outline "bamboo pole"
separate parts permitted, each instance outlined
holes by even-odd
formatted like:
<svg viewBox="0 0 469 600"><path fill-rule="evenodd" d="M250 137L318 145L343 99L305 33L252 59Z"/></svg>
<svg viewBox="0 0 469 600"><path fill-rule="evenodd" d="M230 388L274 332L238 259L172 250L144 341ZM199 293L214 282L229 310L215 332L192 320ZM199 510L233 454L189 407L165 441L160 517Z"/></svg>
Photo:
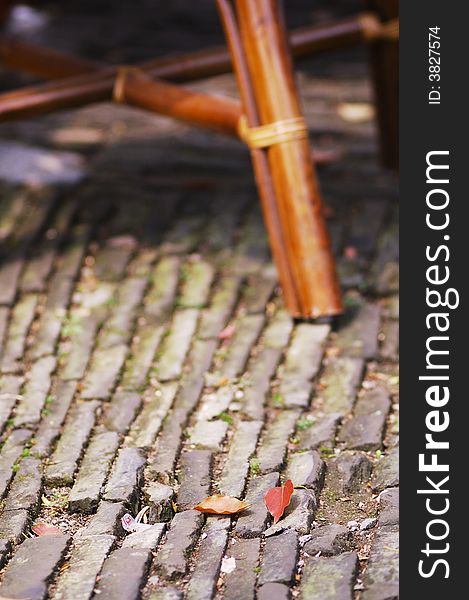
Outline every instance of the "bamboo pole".
<svg viewBox="0 0 469 600"><path fill-rule="evenodd" d="M274 143L266 150L281 224L289 263L298 293L302 317L312 318L337 314L342 311L341 296L328 235L322 213L320 196L307 136ZM243 48L261 124L301 122L302 114L293 75L293 66L281 10L277 0L236 0L237 15Z"/></svg>
<svg viewBox="0 0 469 600"><path fill-rule="evenodd" d="M302 315L297 287L290 267L282 225L277 207L272 178L265 151L252 148L251 155L256 181L258 187L264 219L268 233L272 253L277 269L284 297L285 305L290 314L297 317ZM217 0L217 5L225 32L232 59L234 69L238 84L243 109L249 126L254 127L260 124L259 118L253 93L246 61L240 40L236 22L231 5L227 0Z"/></svg>

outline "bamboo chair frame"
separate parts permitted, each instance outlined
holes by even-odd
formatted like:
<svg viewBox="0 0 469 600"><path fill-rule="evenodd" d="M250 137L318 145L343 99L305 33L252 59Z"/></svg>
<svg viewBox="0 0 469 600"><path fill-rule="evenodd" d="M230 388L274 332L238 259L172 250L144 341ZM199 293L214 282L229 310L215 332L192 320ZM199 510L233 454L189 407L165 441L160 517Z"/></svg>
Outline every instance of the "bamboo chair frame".
<svg viewBox="0 0 469 600"><path fill-rule="evenodd" d="M111 67L14 40L0 39L0 62L7 67L27 72L52 81L0 95L0 121L30 117L100 101L112 101L124 103L242 139L249 147L266 226L287 309L296 318L314 318L337 315L342 311L341 296L327 231L322 212L322 203L305 124L295 83L292 55L301 56L364 43L369 43L376 91L383 160L387 166L397 167L397 101L396 97L398 20L396 0L368 0L370 11L334 23L295 30L288 36L279 0L216 0L228 46L180 56L148 61L139 65ZM240 94L240 102L211 96L190 90L175 84L225 72L234 70ZM386 77L385 67L392 74Z"/></svg>

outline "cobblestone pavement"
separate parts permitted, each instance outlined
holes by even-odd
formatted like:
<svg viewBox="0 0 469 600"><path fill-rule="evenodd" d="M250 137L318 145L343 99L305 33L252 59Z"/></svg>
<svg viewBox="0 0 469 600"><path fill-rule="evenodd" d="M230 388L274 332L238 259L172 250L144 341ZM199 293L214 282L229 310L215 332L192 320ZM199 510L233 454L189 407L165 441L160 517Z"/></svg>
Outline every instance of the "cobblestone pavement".
<svg viewBox="0 0 469 600"><path fill-rule="evenodd" d="M301 90L315 148L342 150L340 161L318 169L345 296L346 314L335 324L295 322L286 314L270 257L246 150L241 144L124 107L99 105L0 128L2 143L20 142L40 153L37 163L44 174L59 180L72 166L87 176L76 184L1 183L0 234L4 259L0 267L0 539L1 597L65 600L107 599L196 600L283 600L291 597L312 600L389 600L398 596L398 299L396 182L378 166L373 121L366 115L371 96L364 51L330 55L301 65ZM95 37L104 23L93 3L83 3L83 13L58 14L45 29L27 35L55 40L56 47L83 49L85 53L121 61L115 44L129 61L175 45L167 28L155 44L135 42L134 19L107 38ZM212 492L244 497L252 506L237 518L204 516L191 508ZM264 491L290 478L297 487L285 517L273 526L263 502ZM131 535L122 530L120 516L146 508L151 529ZM234 79L226 74L197 84L197 88L234 96ZM31 526L38 521L56 525L64 535L31 537ZM185 28L183 3L174 3L177 19L168 7L161 18ZM235 557L236 569L228 574L220 569L224 557Z"/></svg>

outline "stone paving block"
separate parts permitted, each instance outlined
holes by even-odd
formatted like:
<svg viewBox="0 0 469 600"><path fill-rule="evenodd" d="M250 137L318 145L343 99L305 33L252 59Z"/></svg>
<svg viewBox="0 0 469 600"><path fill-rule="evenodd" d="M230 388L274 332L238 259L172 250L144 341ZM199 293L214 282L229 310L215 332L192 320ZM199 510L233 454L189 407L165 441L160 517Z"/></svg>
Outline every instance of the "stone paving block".
<svg viewBox="0 0 469 600"><path fill-rule="evenodd" d="M379 526L395 525L399 524L399 488L391 488L382 491L379 497L379 504L380 508L379 513L379 518L378 522Z"/></svg>
<svg viewBox="0 0 469 600"><path fill-rule="evenodd" d="M7 262L0 266L0 305L11 305L15 299L18 281L24 262L23 254L19 253L15 255L11 255Z"/></svg>
<svg viewBox="0 0 469 600"><path fill-rule="evenodd" d="M26 598L30 600L41 600L47 596L47 585L55 570L62 560L70 538L64 535L51 535L26 539L19 547L5 570L0 588L0 594L5 597Z"/></svg>
<svg viewBox="0 0 469 600"><path fill-rule="evenodd" d="M396 362L398 361L399 351L399 324L394 321L386 320L382 328L383 337L380 349L380 357L382 360Z"/></svg>
<svg viewBox="0 0 469 600"><path fill-rule="evenodd" d="M128 391L117 391L113 396L109 404L104 407L105 414L102 419L102 423L107 429L118 432L124 435L134 421L142 402L140 393Z"/></svg>
<svg viewBox="0 0 469 600"><path fill-rule="evenodd" d="M57 274L52 279L49 284L49 291L46 303L43 311L39 320L39 325L32 345L29 351L30 356L33 360L54 353L56 345L60 335L63 322L73 289L73 280L61 276Z"/></svg>
<svg viewBox="0 0 469 600"><path fill-rule="evenodd" d="M72 549L70 557L68 560L69 568L63 571L58 578L56 584L55 589L51 595L51 600L89 600L93 592L97 577L100 572L105 559L115 542L115 537L111 535L97 535L75 540Z"/></svg>
<svg viewBox="0 0 469 600"><path fill-rule="evenodd" d="M364 589L362 593L363 600L397 600L399 596L399 535L397 527L383 527L378 529L372 546L368 563L367 569L363 578Z"/></svg>
<svg viewBox="0 0 469 600"><path fill-rule="evenodd" d="M198 330L199 337L203 339L212 338L216 338L226 325L232 313L238 297L241 283L241 277L228 275L230 276L223 276L220 281L216 286L209 304L202 312Z"/></svg>
<svg viewBox="0 0 469 600"><path fill-rule="evenodd" d="M150 522L163 521L169 521L173 518L174 510L172 504L175 494L174 489L167 485L157 482L151 482L142 490L145 501L145 505L149 506L148 519L149 517Z"/></svg>
<svg viewBox="0 0 469 600"><path fill-rule="evenodd" d="M148 448L152 446L161 426L173 403L178 388L177 383L169 383L161 385L158 390L150 389L145 393L143 407L138 416L132 424L129 434L132 445L143 448Z"/></svg>
<svg viewBox="0 0 469 600"><path fill-rule="evenodd" d="M263 333L263 346L267 348L277 349L283 351L288 344L289 339L293 330L294 324L293 318L290 315L285 309L280 308L268 324Z"/></svg>
<svg viewBox="0 0 469 600"><path fill-rule="evenodd" d="M116 302L118 303L112 309L109 317L99 334L98 343L100 348L109 348L123 344L127 344L131 336L134 318L138 307L142 300L147 283L147 279L134 277L124 280L118 288Z"/></svg>
<svg viewBox="0 0 469 600"><path fill-rule="evenodd" d="M204 394L197 410L196 417L199 422L209 421L216 418L221 413L228 411L230 405L233 400L235 391L234 386L227 384L209 393Z"/></svg>
<svg viewBox="0 0 469 600"><path fill-rule="evenodd" d="M8 436L0 452L0 499L4 496L10 481L14 473L13 467L20 457L25 446L31 436L31 431L24 429L12 431Z"/></svg>
<svg viewBox="0 0 469 600"><path fill-rule="evenodd" d="M191 509L209 495L210 489L210 478L212 457L212 453L207 450L190 450L182 453L180 460L180 486L177 495L177 504L179 510Z"/></svg>
<svg viewBox="0 0 469 600"><path fill-rule="evenodd" d="M151 592L149 596L149 600L183 600L183 592L175 588L169 588L161 587Z"/></svg>
<svg viewBox="0 0 469 600"><path fill-rule="evenodd" d="M118 598L121 600L133 600L139 597L141 588L143 587L151 556L149 549L121 548L111 553L103 565L96 588L96 592L102 600L114 600Z"/></svg>
<svg viewBox="0 0 469 600"><path fill-rule="evenodd" d="M61 367L59 373L59 377L65 381L81 379L84 375L93 349L97 332L103 316L102 314L89 314L91 315L75 318L73 317L74 313L72 312L70 317L71 325L68 337L67 348L65 353L62 349L60 359Z"/></svg>
<svg viewBox="0 0 469 600"><path fill-rule="evenodd" d="M376 491L382 490L389 487L393 487L399 485L399 446L395 446L385 455L381 457L374 469L374 474L373 489Z"/></svg>
<svg viewBox="0 0 469 600"><path fill-rule="evenodd" d="M287 468L285 474L286 480L291 479L295 486L304 486L313 489L316 494L321 490L324 482L325 470L325 464L317 451L308 451L291 454L288 460Z"/></svg>
<svg viewBox="0 0 469 600"><path fill-rule="evenodd" d="M120 523L120 519L126 511L125 506L123 502L109 502L104 500L99 503L97 511L90 519L84 528L78 530L74 537L77 539L81 537L103 535L121 535L123 531Z"/></svg>
<svg viewBox="0 0 469 600"><path fill-rule="evenodd" d="M326 481L327 485L333 489L338 493L344 496L350 493L358 492L362 486L370 480L372 465L366 455L359 453L343 452L338 457L327 460L328 475Z"/></svg>
<svg viewBox="0 0 469 600"><path fill-rule="evenodd" d="M174 315L169 333L163 342L160 359L157 362L156 367L158 380L162 382L173 380L181 376L182 372L182 368L191 343L192 337L195 331L199 314L199 310L195 309L185 309L177 311Z"/></svg>
<svg viewBox="0 0 469 600"><path fill-rule="evenodd" d="M128 504L134 500L143 479L143 469L146 459L140 449L134 448L122 448L119 451L103 493L103 497L107 500L124 502Z"/></svg>
<svg viewBox="0 0 469 600"><path fill-rule="evenodd" d="M0 569L3 569L8 560L9 554L11 550L11 544L9 540L2 539L1 541L0 539Z"/></svg>
<svg viewBox="0 0 469 600"><path fill-rule="evenodd" d="M331 448L335 447L335 438L337 429L341 419L340 413L333 413L316 417L311 414L311 426L305 427L296 432L299 440L298 446L300 449Z"/></svg>
<svg viewBox="0 0 469 600"><path fill-rule="evenodd" d="M82 262L91 232L92 228L88 223L79 223L72 227L68 242L59 257L57 270L63 277L67 277L73 280L77 279Z"/></svg>
<svg viewBox="0 0 469 600"><path fill-rule="evenodd" d="M296 489L293 495L290 504L286 509L283 518L275 524L270 526L264 533L267 538L285 530L294 530L300 535L304 535L308 534L317 508L316 496L312 490Z"/></svg>
<svg viewBox="0 0 469 600"><path fill-rule="evenodd" d="M25 509L5 511L0 515L0 539L3 539L14 544L20 544L24 539L26 530L30 524L30 517L29 512Z"/></svg>
<svg viewBox="0 0 469 600"><path fill-rule="evenodd" d="M125 389L139 391L145 384L154 358L165 331L165 327L161 325L157 325L153 324L152 320L141 317L139 320L139 326L134 337L132 347L124 368L120 385Z"/></svg>
<svg viewBox="0 0 469 600"><path fill-rule="evenodd" d="M242 299L241 300L247 312L251 314L264 312L267 303L271 297L278 282L275 267L268 265L263 268L259 274L252 275L248 277L247 284L243 291Z"/></svg>
<svg viewBox="0 0 469 600"><path fill-rule="evenodd" d="M165 531L166 527L166 523L156 523L146 530L129 534L125 537L121 547L124 548L145 549L154 551L157 547Z"/></svg>
<svg viewBox="0 0 469 600"><path fill-rule="evenodd" d="M118 281L123 274L132 254L136 246L136 240L129 236L116 237L107 239L105 245L97 251L94 267L95 274L99 280L108 281Z"/></svg>
<svg viewBox="0 0 469 600"><path fill-rule="evenodd" d="M290 436L294 433L296 422L300 414L298 410L284 410L277 413L271 422L266 426L265 431L262 437L262 441L257 453L260 468L262 473L272 472L280 469L284 462L288 443Z"/></svg>
<svg viewBox="0 0 469 600"><path fill-rule="evenodd" d="M220 370L222 376L232 379L240 375L246 364L252 347L256 342L261 332L265 319L264 315L255 314L257 315L247 315L239 319L235 324L235 332L232 338L224 361Z"/></svg>
<svg viewBox="0 0 469 600"><path fill-rule="evenodd" d="M203 515L199 512L190 510L176 513L170 525L165 542L158 552L154 563L157 570L161 576L168 580L172 580L184 576L187 570L188 555L196 543L199 532L203 522Z"/></svg>
<svg viewBox="0 0 469 600"><path fill-rule="evenodd" d="M321 408L324 413L339 413L343 415L350 411L354 403L358 387L362 377L364 366L364 362L362 358L344 356L331 359L324 369L321 379L321 388L319 393L322 400L322 404Z"/></svg>
<svg viewBox="0 0 469 600"><path fill-rule="evenodd" d="M41 461L31 456L23 457L19 465L19 467L12 482L7 496L5 501L4 510L6 511L24 509L30 511L35 511L39 504L42 488L42 474Z"/></svg>
<svg viewBox="0 0 469 600"><path fill-rule="evenodd" d="M181 216L166 234L164 241L160 247L161 254L182 254L191 252L195 247L201 236L201 228L206 224L206 219L195 215Z"/></svg>
<svg viewBox="0 0 469 600"><path fill-rule="evenodd" d="M208 519L204 531L205 534L198 549L198 557L187 588L186 595L187 600L211 600L214 594L218 575L220 571L221 563L226 547L228 536L229 520L213 517Z"/></svg>
<svg viewBox="0 0 469 600"><path fill-rule="evenodd" d="M100 399L105 400L109 398L117 382L117 379L123 366L127 351L127 346L122 344L108 348L98 348L94 353L91 359L90 369L85 377L81 394L82 399Z"/></svg>
<svg viewBox="0 0 469 600"><path fill-rule="evenodd" d="M154 268L151 274L151 285L149 290L144 299L144 308L145 314L161 321L164 320L172 308L174 303L179 279L179 272L181 260L178 256L166 256L161 259Z"/></svg>
<svg viewBox="0 0 469 600"><path fill-rule="evenodd" d="M321 364L325 344L330 331L330 325L319 325L303 323L295 327L291 343L287 350L283 372L283 381L295 379L306 382L312 380L317 373Z"/></svg>
<svg viewBox="0 0 469 600"><path fill-rule="evenodd" d="M289 587L283 584L275 583L268 583L263 586L259 588L257 595L258 600L290 600L291 596Z"/></svg>
<svg viewBox="0 0 469 600"><path fill-rule="evenodd" d="M189 440L190 444L194 445L199 448L202 448L214 451L220 451L222 443L226 435L228 428L228 424L221 420L217 420L213 421L198 421L194 426L190 435Z"/></svg>
<svg viewBox="0 0 469 600"><path fill-rule="evenodd" d="M281 350L276 348L264 347L250 362L248 367L249 379L247 384L243 391L244 395L242 403L242 410L245 415L253 419L263 419L264 415L266 400L270 391L271 380L275 373L276 369L281 357Z"/></svg>
<svg viewBox="0 0 469 600"><path fill-rule="evenodd" d="M74 477L78 464L95 423L95 414L99 405L99 401L89 401L76 404L71 410L65 422L63 430L56 447L47 464L45 472L45 479L48 485L53 486L68 485L73 483Z"/></svg>
<svg viewBox="0 0 469 600"><path fill-rule="evenodd" d="M11 318L1 360L1 371L5 373L15 373L19 371L21 367L21 362L25 349L26 339L35 314L38 298L37 294L24 294L18 301L12 310Z"/></svg>
<svg viewBox="0 0 469 600"><path fill-rule="evenodd" d="M225 600L237 600L242 597L245 600L254 600L257 573L256 573L259 561L260 545L260 538L255 539L237 539L235 543L229 547L229 552L230 556L234 557L236 562L236 568L233 572L226 574L225 578L224 593Z"/></svg>
<svg viewBox="0 0 469 600"><path fill-rule="evenodd" d="M165 421L158 441L156 454L149 461L148 470L152 473L152 477L160 480L164 483L168 483L171 479L176 459L179 453L182 433L189 415L195 407L199 399L204 386L204 376L210 365L217 343L213 340L195 342L188 359L190 367L181 384L171 413Z"/></svg>
<svg viewBox="0 0 469 600"><path fill-rule="evenodd" d="M220 493L231 496L237 497L241 497L244 490L246 479L249 472L249 460L254 453L262 426L262 421L240 421L237 426L231 441L227 457L220 478L218 486Z"/></svg>
<svg viewBox="0 0 469 600"><path fill-rule="evenodd" d="M98 431L93 436L86 451L75 481L69 496L69 510L73 512L83 512L88 513L94 511L98 504L99 498L111 465L119 444L119 438L117 432L109 432L104 430Z"/></svg>
<svg viewBox="0 0 469 600"><path fill-rule="evenodd" d="M379 304L373 304L368 302L360 301L360 305L351 309L340 319L338 333L335 341L335 345L339 350L341 355L360 357L370 360L376 358L378 349L378 336L380 324L380 308Z"/></svg>
<svg viewBox="0 0 469 600"><path fill-rule="evenodd" d="M51 383L51 375L55 368L56 364L55 358L51 356L47 356L38 360L32 365L30 370L26 376L26 382L22 394L22 398L19 402L15 410L14 425L16 427L34 426L40 421L41 415Z"/></svg>
<svg viewBox="0 0 469 600"><path fill-rule="evenodd" d="M0 378L0 432L2 432L5 427L15 405L19 398L21 387L23 382L23 378L15 375L5 375Z"/></svg>
<svg viewBox="0 0 469 600"><path fill-rule="evenodd" d="M183 280L181 293L178 299L178 306L186 308L202 308L206 305L209 295L212 282L215 274L214 267L207 261L200 259L198 260L190 260L183 266Z"/></svg>
<svg viewBox="0 0 469 600"><path fill-rule="evenodd" d="M279 473L270 473L268 474L255 477L248 483L245 501L249 503L250 507L241 513L236 524L235 531L238 536L245 538L250 538L259 537L263 532L270 517L264 503L264 497L266 492L273 487L277 486L279 481Z"/></svg>
<svg viewBox="0 0 469 600"><path fill-rule="evenodd" d="M353 586L358 564L357 555L353 552L346 552L337 556L329 557L309 558L305 565L301 583L299 597L303 600L352 600L353 596Z"/></svg>
<svg viewBox="0 0 469 600"><path fill-rule="evenodd" d="M349 529L344 526L336 524L332 524L319 527L312 530L310 536L310 540L304 545L304 551L310 556L316 556L319 552L323 556L335 555L347 550L351 549L352 543L352 535Z"/></svg>
<svg viewBox="0 0 469 600"><path fill-rule="evenodd" d="M3 348L9 319L10 311L8 307L0 306L0 354Z"/></svg>
<svg viewBox="0 0 469 600"><path fill-rule="evenodd" d="M389 392L380 386L366 392L357 401L354 412L354 416L344 423L338 437L339 441L345 443L346 447L352 450L360 450L371 451L379 449L382 444L383 433L387 417L391 404Z"/></svg>
<svg viewBox="0 0 469 600"><path fill-rule="evenodd" d="M50 455L50 450L53 443L59 436L63 422L74 397L77 386L76 381L63 381L57 378L53 383L50 393L50 402L46 403L46 408L42 410L42 418L35 435L34 453L39 456L45 457Z"/></svg>
<svg viewBox="0 0 469 600"><path fill-rule="evenodd" d="M298 537L296 531L287 531L277 536L270 537L266 539L258 584L262 586L267 583L283 583L288 585L292 582L296 569L296 564L299 552Z"/></svg>

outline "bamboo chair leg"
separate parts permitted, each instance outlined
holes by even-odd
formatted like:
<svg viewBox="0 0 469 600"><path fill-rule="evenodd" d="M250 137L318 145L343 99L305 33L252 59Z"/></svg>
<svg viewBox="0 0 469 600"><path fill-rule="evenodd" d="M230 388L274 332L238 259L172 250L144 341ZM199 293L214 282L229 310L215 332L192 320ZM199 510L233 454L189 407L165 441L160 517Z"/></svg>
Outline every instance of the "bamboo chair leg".
<svg viewBox="0 0 469 600"><path fill-rule="evenodd" d="M397 39L381 39L370 43L370 58L373 82L375 92L382 161L384 166L393 169L398 169L399 163L398 133L399 113L398 91L399 75L399 52ZM377 13L383 21L390 21L398 17L399 12L398 7L399 0L366 0L367 7Z"/></svg>
<svg viewBox="0 0 469 600"><path fill-rule="evenodd" d="M276 123L281 131L293 125L293 130L298 125L297 134L287 135L280 140L275 134L272 143L261 151L266 161L274 206L264 203L264 212L270 240L285 296L294 297L298 312L290 310L294 315L309 318L339 314L342 310L340 292L328 235L322 213L320 196L306 132L300 128L304 123L294 80L292 62L284 23L278 0L236 0L236 11L240 30L239 37L242 53L246 61L246 74L233 52L233 40L229 39L234 69L237 74L249 127L247 131L248 144L256 131L253 119L258 117L260 126ZM253 159L261 198L267 194L253 154ZM287 275L282 278L282 265L278 260L279 255L285 260ZM250 95L257 114L253 116L253 111L245 100ZM218 7L229 7L229 0L218 0ZM268 225L273 219L277 223L278 231Z"/></svg>

